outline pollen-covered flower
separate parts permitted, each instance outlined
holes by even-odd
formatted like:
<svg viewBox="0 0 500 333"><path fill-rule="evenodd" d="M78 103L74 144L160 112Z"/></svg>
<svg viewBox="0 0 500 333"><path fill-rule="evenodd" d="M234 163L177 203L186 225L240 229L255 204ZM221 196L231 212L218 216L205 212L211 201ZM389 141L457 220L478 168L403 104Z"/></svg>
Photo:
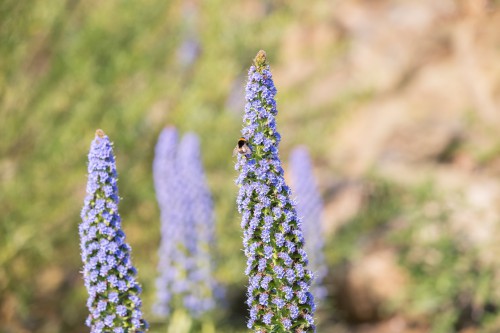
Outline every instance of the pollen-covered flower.
<svg viewBox="0 0 500 333"><path fill-rule="evenodd" d="M143 332L147 330L147 322L142 318L140 294L142 289L136 280L137 271L132 264L130 256L131 248L125 241L125 235L121 228L121 220L118 211L119 200L117 182L117 174L113 152L112 144L102 130L97 130L95 138L90 147L88 166L87 194L81 214L82 222L79 227L81 254L84 266L83 271L85 285L89 294L87 303L90 313L86 321L92 333L105 332Z"/></svg>
<svg viewBox="0 0 500 333"><path fill-rule="evenodd" d="M291 192L284 180L284 174L278 154L278 145L281 137L277 131L275 118L277 111L275 99L276 91L264 51L259 51L249 71L246 89L246 102L242 135L248 142L252 153L245 155L239 154L235 168L241 172L235 183L239 184L238 209L242 215L243 241L247 264L246 273L250 281L247 293L247 304L250 308L250 317L247 326L257 332L315 332L315 327L312 319L315 311L314 299L309 290L313 275L307 268L307 257L305 252L300 220L297 215L295 206L291 199Z"/></svg>
<svg viewBox="0 0 500 333"><path fill-rule="evenodd" d="M323 204L313 175L311 161L306 147L297 147L292 152L290 158L290 165L292 185L297 199L297 211L303 222L303 229L307 252L311 269L314 273L315 278L312 287L312 292L315 298L320 300L326 297L327 291L322 283L327 272L323 252L324 244L324 240L321 221L321 217L323 209Z"/></svg>

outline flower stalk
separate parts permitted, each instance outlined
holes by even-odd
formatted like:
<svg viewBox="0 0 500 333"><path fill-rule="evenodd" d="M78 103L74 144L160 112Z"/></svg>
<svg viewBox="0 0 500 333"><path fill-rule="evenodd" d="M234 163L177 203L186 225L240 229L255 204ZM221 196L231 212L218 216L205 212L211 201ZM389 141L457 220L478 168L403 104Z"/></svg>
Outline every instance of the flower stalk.
<svg viewBox="0 0 500 333"><path fill-rule="evenodd" d="M176 158L178 135L174 127L166 127L160 134L155 149L155 157L153 163L153 176L156 196L160 210L161 225L160 230L161 238L158 253L158 275L156 282L157 299L152 311L158 316L163 317L170 315L172 304L176 295L184 293L188 288L185 282L186 270L186 255L182 243L184 236L184 229L180 221L180 213L182 209L182 202L176 194L180 188L177 180L176 169Z"/></svg>
<svg viewBox="0 0 500 333"><path fill-rule="evenodd" d="M324 248L324 235L321 220L323 209L323 203L314 178L311 161L307 148L300 146L293 150L290 157L290 165L292 185L297 199L297 211L303 222L303 227L304 237L306 241L306 250L309 255L310 268L314 272L315 278L312 287L312 292L316 300L322 300L327 296L327 291L323 284L327 269L323 252Z"/></svg>
<svg viewBox="0 0 500 333"><path fill-rule="evenodd" d="M88 172L87 193L81 213L82 222L79 227L81 255L84 266L83 270L84 282L89 295L87 306L90 312L86 322L92 333L107 332L119 333L136 332L145 332L149 326L142 316L141 307L142 303L140 298L141 288L136 279L137 272L131 261L131 248L125 241L125 234L121 227L121 220L118 210L119 200L117 182L117 174L112 144L102 130L96 130L96 136L91 145L88 157Z"/></svg>
<svg viewBox="0 0 500 333"><path fill-rule="evenodd" d="M254 64L250 67L246 89L246 102L242 135L247 141L251 151L248 155L238 154L238 160L235 167L240 173L236 181L239 191L237 202L239 211L242 216L243 239L244 251L247 258L247 267L245 273L248 277L247 304L250 310L250 316L246 326L256 332L293 332L298 333L315 331L314 318L315 305L313 297L309 290L313 276L307 268L308 261L304 246L304 240L301 229L301 222L297 215L295 205L291 199L291 191L284 181L284 173L278 153L278 146L281 138L276 127L277 109L275 99L276 91L264 50L260 51L254 59Z"/></svg>
<svg viewBox="0 0 500 333"><path fill-rule="evenodd" d="M179 144L178 157L178 173L182 184L185 206L185 224L192 229L187 232L191 243L191 258L194 268L190 270L188 278L191 284L190 294L185 303L186 307L194 317L199 317L209 312L215 308L215 299L221 297L221 289L216 282L212 273L214 268L212 255L215 242L214 231L215 223L214 219L212 198L206 183L201 157L199 139L195 133L186 133Z"/></svg>
<svg viewBox="0 0 500 333"><path fill-rule="evenodd" d="M197 136L192 133L187 133L179 143L177 132L172 126L162 130L155 149L155 158L153 164L154 183L161 215L161 244L160 242L157 287L157 301L153 309L156 314L161 317L182 317L179 311L186 311L192 318L197 319L212 310L215 306L215 298L218 289L212 275L212 264L211 251L214 241L214 223L212 202L210 193L206 184L201 160L199 142Z"/></svg>

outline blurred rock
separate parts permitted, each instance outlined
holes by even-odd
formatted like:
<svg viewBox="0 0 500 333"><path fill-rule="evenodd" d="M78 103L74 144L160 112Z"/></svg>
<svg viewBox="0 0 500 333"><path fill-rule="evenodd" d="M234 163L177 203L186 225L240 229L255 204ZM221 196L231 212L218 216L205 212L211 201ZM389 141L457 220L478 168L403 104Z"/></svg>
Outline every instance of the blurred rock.
<svg viewBox="0 0 500 333"><path fill-rule="evenodd" d="M414 325L403 318L398 316L395 316L391 318L378 323L366 325L358 325L352 328L351 332L356 333L427 333L428 329Z"/></svg>
<svg viewBox="0 0 500 333"><path fill-rule="evenodd" d="M381 163L412 163L426 161L441 163L443 159L459 163L462 168L473 171L475 163L473 156L452 150L459 145L472 143L473 148L482 149L490 145L493 133L487 133L480 127L471 132L470 117L478 118L481 124L492 127L500 118L497 107L500 103L500 66L497 61L499 53L496 47L500 38L500 13L492 10L492 3L488 1L426 1L384 1L370 2L362 1L342 2L331 7L318 5L312 6L324 14L314 22L301 22L288 26L283 38L281 64L276 69L278 83L283 90L301 91L300 100L289 99L286 109L303 116L303 109L325 109L324 114L307 114L308 120L331 117L344 110L335 109L336 103L341 105L355 92L367 91L372 96L346 107L343 119L334 131L327 132L327 141L332 143L333 147L328 156L329 162L346 175L358 177ZM340 45L337 53L326 46Z"/></svg>
<svg viewBox="0 0 500 333"><path fill-rule="evenodd" d="M65 278L64 271L60 267L54 266L53 267L49 267L40 272L37 278L37 287L38 291L42 294L50 294L60 287L63 282Z"/></svg>
<svg viewBox="0 0 500 333"><path fill-rule="evenodd" d="M428 0L415 2L383 1L365 3L362 7L356 2L343 2L338 11L336 18L347 32L350 38L350 49L347 56L352 72L353 79L365 83L370 82L377 91L386 91L398 83L402 76L415 62L425 48L421 47L428 42L429 35L427 32L434 27L437 22L453 14L454 6L452 1L443 1L437 2Z"/></svg>
<svg viewBox="0 0 500 333"><path fill-rule="evenodd" d="M0 314L2 321L0 327L2 333L28 333L29 331L21 326L19 315L20 311L20 303L14 294L6 292L2 295L2 299L0 299Z"/></svg>
<svg viewBox="0 0 500 333"><path fill-rule="evenodd" d="M364 202L365 196L365 188L360 182L347 182L341 182L327 189L324 198L324 202L323 223L324 229L327 234L334 234L336 230L342 226L358 213Z"/></svg>
<svg viewBox="0 0 500 333"><path fill-rule="evenodd" d="M469 327L470 328L466 328L459 331L459 333L475 333L479 331L475 328Z"/></svg>
<svg viewBox="0 0 500 333"><path fill-rule="evenodd" d="M459 145L462 137L462 132L459 125L452 122L437 121L433 119L430 118L419 121L415 121L400 125L391 133L387 141L384 145L384 149L381 155L382 160L398 160L399 162L412 163L420 162L428 160L435 161L448 161L455 148Z"/></svg>
<svg viewBox="0 0 500 333"><path fill-rule="evenodd" d="M376 249L361 257L354 262L347 264L341 269L334 270L334 273L337 287L336 296L337 308L348 321L356 323L379 321L391 317L391 311L390 307L391 303L403 296L406 287L408 283L408 279L404 270L398 266L396 253L391 249Z"/></svg>
<svg viewBox="0 0 500 333"><path fill-rule="evenodd" d="M3 184L4 183L11 181L14 177L16 173L17 167L15 161L12 159L5 158L0 160L0 180Z"/></svg>

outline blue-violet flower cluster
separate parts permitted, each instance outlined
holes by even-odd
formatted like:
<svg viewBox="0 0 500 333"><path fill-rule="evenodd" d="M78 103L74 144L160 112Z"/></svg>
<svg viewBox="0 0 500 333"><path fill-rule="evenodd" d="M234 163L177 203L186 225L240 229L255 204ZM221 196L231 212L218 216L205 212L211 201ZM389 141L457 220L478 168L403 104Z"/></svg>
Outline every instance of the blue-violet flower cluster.
<svg viewBox="0 0 500 333"><path fill-rule="evenodd" d="M155 157L153 163L153 176L156 196L160 210L161 228L161 239L158 254L158 270L159 274L156 281L157 299L152 311L159 316L166 316L170 314L173 295L186 293L189 288L185 280L186 262L186 254L182 241L184 237L184 229L180 219L182 207L182 202L176 194L180 188L177 179L176 168L177 132L173 127L168 127L161 132L155 148Z"/></svg>
<svg viewBox="0 0 500 333"><path fill-rule="evenodd" d="M284 174L278 154L278 145L281 137L277 131L275 118L277 111L275 99L276 91L264 51L259 51L249 71L246 89L246 102L242 135L248 142L251 152L246 155L238 154L238 161L235 167L240 173L236 181L239 186L238 209L242 216L241 225L244 231L243 245L247 261L246 274L249 280L247 292L247 303L250 313L247 326L257 332L315 332L314 317L315 306L313 297L309 290L312 280L312 273L307 267L308 260L304 247L304 240L301 229L301 222L296 213L295 205L290 198L291 191L284 181Z"/></svg>
<svg viewBox="0 0 500 333"><path fill-rule="evenodd" d="M323 251L324 247L324 238L322 229L321 218L323 210L323 205L312 170L311 162L307 148L303 147L297 147L291 152L290 161L291 178L295 195L297 199L297 211L303 222L303 231L311 270L314 272L315 278L312 287L312 292L316 300L321 300L325 298L327 294L327 290L322 283L327 272Z"/></svg>
<svg viewBox="0 0 500 333"><path fill-rule="evenodd" d="M97 130L96 136L91 145L88 157L88 173L87 194L81 214L82 222L79 227L81 254L84 266L83 270L84 282L89 294L87 303L90 313L86 321L92 333L107 332L119 333L134 332L143 332L147 330L147 322L142 318L140 294L142 289L136 280L137 271L132 264L130 256L131 248L125 241L125 235L121 228L121 220L118 211L119 198L118 194L116 165L111 142L102 130Z"/></svg>
<svg viewBox="0 0 500 333"><path fill-rule="evenodd" d="M213 296L216 285L211 273L210 247L213 242L213 210L210 194L206 186L200 157L198 140L195 134L186 134L179 144L177 132L174 128L170 127L164 129L160 135L155 150L155 158L153 164L153 172L155 188L161 216L161 239L158 264L159 276L156 281L157 291L157 301L154 307L154 312L160 316L166 316L170 314L171 308L179 306L187 309L193 317L197 317L212 309L215 304Z"/></svg>
<svg viewBox="0 0 500 333"><path fill-rule="evenodd" d="M179 144L178 157L178 173L182 184L185 206L184 217L186 221L185 225L191 227L187 241L192 241L192 258L195 268L190 271L188 278L192 285L191 292L185 301L185 305L195 317L206 313L215 307L215 299L220 299L222 290L213 277L212 273L213 265L212 250L215 244L214 229L215 225L212 198L206 182L200 152L200 145L198 137L193 133L186 133Z"/></svg>

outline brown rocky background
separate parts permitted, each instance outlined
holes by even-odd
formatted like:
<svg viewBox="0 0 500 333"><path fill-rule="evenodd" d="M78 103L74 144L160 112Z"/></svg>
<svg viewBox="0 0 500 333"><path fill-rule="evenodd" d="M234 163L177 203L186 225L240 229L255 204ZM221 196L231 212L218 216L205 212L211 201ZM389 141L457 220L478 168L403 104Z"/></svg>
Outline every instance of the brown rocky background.
<svg viewBox="0 0 500 333"><path fill-rule="evenodd" d="M400 206L382 223L382 227L361 229L367 239L358 242L356 250L332 267L330 286L335 293L334 303L340 322L329 329L333 332L405 332L499 332L495 285L499 279L499 178L500 110L500 14L496 2L488 1L337 1L335 7L317 3L303 15L321 15L325 20L292 26L285 32L281 54L282 64L275 74L278 86L294 91L296 102L286 102L286 108L297 114L291 122L309 109L325 111L312 114L325 137L315 139L323 143L323 153L317 153L317 172L325 199L325 228L336 242L369 204L374 179L388 181L402 199L393 204ZM414 293L435 295L439 304L415 304ZM392 236L410 229L411 233L404 236L405 245L393 241ZM422 185L428 187L425 200L417 193L407 194ZM373 210L390 204L394 198L382 199ZM327 110L335 110L335 123L326 120ZM445 240L450 243L450 248L437 245ZM490 279L486 286L477 285L483 279ZM333 40L338 47L334 51L329 46ZM467 282L469 274L478 277ZM458 277L455 281L447 275Z"/></svg>

